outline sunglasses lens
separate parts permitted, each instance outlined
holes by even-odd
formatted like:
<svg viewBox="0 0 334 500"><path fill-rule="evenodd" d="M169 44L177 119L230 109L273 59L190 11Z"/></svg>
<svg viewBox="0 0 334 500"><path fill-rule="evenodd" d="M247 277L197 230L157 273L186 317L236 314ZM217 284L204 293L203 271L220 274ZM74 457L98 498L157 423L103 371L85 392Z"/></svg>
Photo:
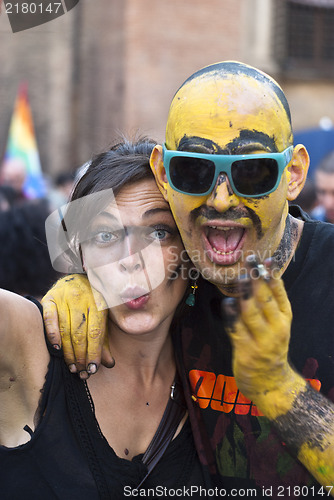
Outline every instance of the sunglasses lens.
<svg viewBox="0 0 334 500"><path fill-rule="evenodd" d="M170 159L169 170L171 181L174 186L181 191L191 194L201 194L208 191L213 181L215 173L215 166L212 161L203 159L188 157L179 157L175 156Z"/></svg>
<svg viewBox="0 0 334 500"><path fill-rule="evenodd" d="M276 160L268 158L250 159L235 161L232 165L232 177L235 187L242 194L248 196L252 196L264 194L272 190L277 182L278 174L278 166Z"/></svg>

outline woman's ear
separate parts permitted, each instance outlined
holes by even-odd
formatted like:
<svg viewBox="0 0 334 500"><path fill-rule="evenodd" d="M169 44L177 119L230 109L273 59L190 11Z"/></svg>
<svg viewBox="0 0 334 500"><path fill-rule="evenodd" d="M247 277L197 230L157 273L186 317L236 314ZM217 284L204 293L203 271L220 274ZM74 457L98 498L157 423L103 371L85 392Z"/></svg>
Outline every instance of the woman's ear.
<svg viewBox="0 0 334 500"><path fill-rule="evenodd" d="M153 150L151 154L150 161L150 166L155 178L157 184L159 189L164 197L166 201L168 201L167 188L168 183L167 178L166 172L163 163L163 154L161 145L156 145Z"/></svg>
<svg viewBox="0 0 334 500"><path fill-rule="evenodd" d="M310 161L308 153L304 145L299 144L294 147L293 156L292 160L288 168L288 187L287 200L291 201L295 200L302 190L304 186L306 179Z"/></svg>

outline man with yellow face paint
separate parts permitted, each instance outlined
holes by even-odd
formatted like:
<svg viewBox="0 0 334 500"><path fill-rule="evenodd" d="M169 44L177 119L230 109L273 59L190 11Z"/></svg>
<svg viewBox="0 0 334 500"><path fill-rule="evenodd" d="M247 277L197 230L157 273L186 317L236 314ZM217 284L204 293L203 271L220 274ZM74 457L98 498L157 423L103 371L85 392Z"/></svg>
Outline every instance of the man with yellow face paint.
<svg viewBox="0 0 334 500"><path fill-rule="evenodd" d="M309 221L297 207L288 208L288 203L297 197L305 182L309 161L306 149L301 144L294 147L289 107L282 90L274 80L259 70L237 62L223 62L206 67L188 78L173 97L167 124L165 146L156 146L152 154L151 166L160 189L170 206L189 256L206 280L199 283L195 306L184 321L182 336L183 366L189 377L193 402L188 408L201 458L219 486L234 493L257 487L257 495L271 498L308 496L316 499L334 493L334 410L330 399L334 400L334 346L332 333L334 322L334 266L332 257L334 248L334 230L331 226ZM282 276L290 300L293 317L290 337L291 310L280 280L268 279L264 265L258 266L257 261L263 262L270 257L277 276ZM57 300L57 289L53 289L44 301L50 333L56 333L51 303ZM225 333L218 307L222 296L236 297L241 292L240 302L236 305L236 299L227 299ZM100 330L103 320L97 316L88 320ZM264 275L265 279L255 279L253 289L248 278L253 270L253 279Z"/></svg>
<svg viewBox="0 0 334 500"><path fill-rule="evenodd" d="M169 150L216 155L239 155L279 153L291 147L293 139L288 105L282 91L275 82L266 75L245 65L233 63L222 63L205 68L188 79L177 92L171 105L167 124L165 156L171 155L168 180L164 165L162 147L156 146L151 161L158 185L169 203L189 256L205 278L217 285L223 293L233 293L233 283L240 272L240 264L249 253L256 253L261 261L275 254L283 259L279 266L283 272L292 257L302 229L302 222L291 218L286 226L288 207L287 200L293 200L301 190L305 181L309 161L307 152L301 144L294 149L292 160L282 176L277 178L279 185L273 192L256 192L254 167L250 167L254 187L246 177L241 181L251 193L236 193L237 186L233 189L233 174L237 179L242 173L242 165L233 165L230 173L217 169L210 185L202 187L201 180L196 178L196 174L206 168L208 178L214 165L205 165L203 159L172 156ZM193 185L188 192L182 188L182 177L192 179ZM261 177L258 181L259 186L267 181Z"/></svg>

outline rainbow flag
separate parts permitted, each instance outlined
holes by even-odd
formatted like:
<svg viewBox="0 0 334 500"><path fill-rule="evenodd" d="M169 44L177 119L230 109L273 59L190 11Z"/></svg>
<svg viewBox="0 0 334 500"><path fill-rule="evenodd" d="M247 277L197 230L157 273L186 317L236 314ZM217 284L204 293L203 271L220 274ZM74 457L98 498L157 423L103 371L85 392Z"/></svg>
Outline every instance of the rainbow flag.
<svg viewBox="0 0 334 500"><path fill-rule="evenodd" d="M23 188L23 192L26 197L30 199L44 197L46 194L46 186L41 167L38 149L35 135L31 109L28 101L27 84L21 84L18 93L10 125L6 149L3 162L20 162L25 166L26 178Z"/></svg>

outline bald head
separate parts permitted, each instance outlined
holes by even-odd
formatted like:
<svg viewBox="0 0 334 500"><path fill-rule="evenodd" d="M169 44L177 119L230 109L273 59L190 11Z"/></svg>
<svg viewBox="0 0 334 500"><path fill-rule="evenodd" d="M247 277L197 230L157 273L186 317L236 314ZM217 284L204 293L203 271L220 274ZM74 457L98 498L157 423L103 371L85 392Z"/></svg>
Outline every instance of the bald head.
<svg viewBox="0 0 334 500"><path fill-rule="evenodd" d="M198 71L189 77L176 92L171 105L166 130L166 142L169 149L191 150L194 144L204 150L215 153L235 154L250 143L254 144L258 143L268 151L281 151L293 143L289 105L281 88L270 76L255 68L238 62L228 61L208 66Z"/></svg>
<svg viewBox="0 0 334 500"><path fill-rule="evenodd" d="M288 211L288 201L294 200L301 190L305 181L309 160L305 147L301 145L291 148L293 140L289 107L282 89L271 77L256 69L244 64L229 61L212 65L200 70L188 78L176 93L171 104L166 131L166 149L169 150L165 160L162 145L155 146L150 163L160 190L169 204L190 259L208 280L218 285L223 292L229 294L246 255L253 252L259 256L274 255L283 239ZM293 151L291 159L284 163L284 170L253 170L254 164L240 162L241 170L233 169L233 158L220 157L207 164L210 155L262 155L285 152L288 148ZM259 179L263 180L263 174L276 181L276 189L259 196L245 196L234 186L233 175L257 183ZM180 158L188 156L185 162L174 162L173 175L177 177L178 186L174 186L170 177L171 165L167 158ZM175 150L196 153L190 156L174 154ZM202 185L210 186L207 192L198 192ZM285 259L279 266L285 265Z"/></svg>

